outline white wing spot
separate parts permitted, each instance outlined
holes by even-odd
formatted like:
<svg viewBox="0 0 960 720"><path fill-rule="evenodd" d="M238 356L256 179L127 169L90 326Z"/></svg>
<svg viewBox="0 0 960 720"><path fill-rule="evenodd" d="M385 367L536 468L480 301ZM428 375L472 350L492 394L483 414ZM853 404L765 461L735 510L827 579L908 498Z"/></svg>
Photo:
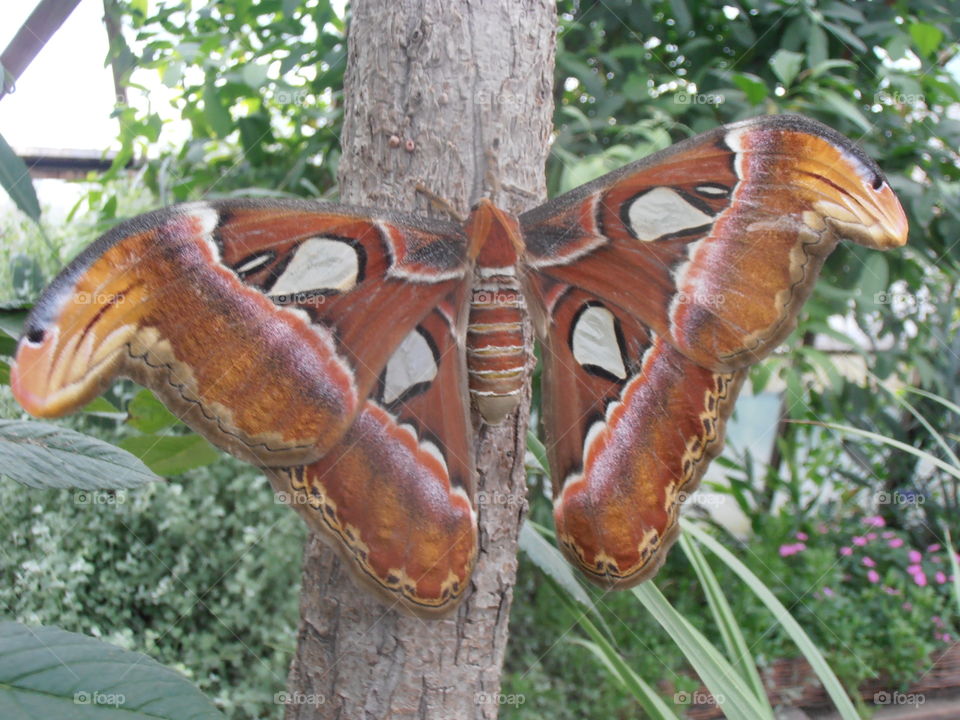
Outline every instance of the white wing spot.
<svg viewBox="0 0 960 720"><path fill-rule="evenodd" d="M401 397L408 389L418 384L432 381L439 372L432 348L424 337L418 330L414 329L404 339L388 360L386 367L384 381L383 402L389 404Z"/></svg>
<svg viewBox="0 0 960 720"><path fill-rule="evenodd" d="M627 374L616 332L614 316L608 309L597 306L590 306L578 316L572 337L572 350L574 357L581 366L591 365L602 369L620 379L625 379Z"/></svg>
<svg viewBox="0 0 960 720"><path fill-rule="evenodd" d="M359 261L356 250L347 243L339 240L324 238L311 238L303 241L281 275L269 290L269 295L288 295L319 290L336 290L342 292L348 291L356 285L359 269Z"/></svg>
<svg viewBox="0 0 960 720"><path fill-rule="evenodd" d="M261 268L272 261L273 257L269 252L255 257L242 265L233 269L238 274L243 274L250 273Z"/></svg>
<svg viewBox="0 0 960 720"><path fill-rule="evenodd" d="M628 216L630 227L636 237L641 241L648 242L673 233L710 224L714 219L692 205L674 190L666 187L656 187L633 200L628 209Z"/></svg>

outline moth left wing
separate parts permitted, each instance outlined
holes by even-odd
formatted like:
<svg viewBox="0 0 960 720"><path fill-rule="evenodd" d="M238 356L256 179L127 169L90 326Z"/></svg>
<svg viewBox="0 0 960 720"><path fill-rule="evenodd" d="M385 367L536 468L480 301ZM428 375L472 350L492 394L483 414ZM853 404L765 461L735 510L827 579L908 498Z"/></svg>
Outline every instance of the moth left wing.
<svg viewBox="0 0 960 720"><path fill-rule="evenodd" d="M313 461L336 445L354 420L394 350L420 319L464 281L466 267L464 234L456 225L335 205L279 200L235 200L174 206L124 222L80 254L49 286L27 320L10 381L18 401L35 416L59 416L83 406L117 375L129 376L154 390L189 425L226 451L261 466L284 466Z"/></svg>

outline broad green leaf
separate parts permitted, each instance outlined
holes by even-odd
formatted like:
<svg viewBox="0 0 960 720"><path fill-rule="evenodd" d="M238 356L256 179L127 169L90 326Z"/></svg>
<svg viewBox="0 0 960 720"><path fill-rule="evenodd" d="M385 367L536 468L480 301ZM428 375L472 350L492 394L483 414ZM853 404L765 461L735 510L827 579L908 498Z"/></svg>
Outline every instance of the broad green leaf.
<svg viewBox="0 0 960 720"><path fill-rule="evenodd" d="M0 310L0 331L17 341L22 334L23 326L28 312L24 310Z"/></svg>
<svg viewBox="0 0 960 720"><path fill-rule="evenodd" d="M921 22L913 23L909 26L909 32L912 40L922 56L927 57L931 56L937 49L940 45L943 39L943 32L936 26Z"/></svg>
<svg viewBox="0 0 960 720"><path fill-rule="evenodd" d="M120 448L67 428L34 421L0 420L0 474L26 485L38 488L61 488L106 489L133 488L158 479L140 460Z"/></svg>
<svg viewBox="0 0 960 720"><path fill-rule="evenodd" d="M744 583L764 604L786 631L810 664L843 720L856 720L860 717L846 692L820 651L799 624L765 584L744 564L719 542L709 534L692 523L681 518L682 531L689 533L699 542L712 552L734 572L739 576Z"/></svg>
<svg viewBox="0 0 960 720"><path fill-rule="evenodd" d="M151 391L144 389L134 396L127 407L129 424L144 433L153 433L172 426L179 422L179 418L170 412L156 397Z"/></svg>
<svg viewBox="0 0 960 720"><path fill-rule="evenodd" d="M867 47L859 37L851 32L846 26L838 23L828 22L824 22L823 27L828 30L834 35L851 50L862 53L867 52Z"/></svg>
<svg viewBox="0 0 960 720"><path fill-rule="evenodd" d="M855 105L848 100L832 90L823 88L818 88L817 93L834 112L849 119L857 125L862 132L869 133L872 129L872 125Z"/></svg>
<svg viewBox="0 0 960 720"><path fill-rule="evenodd" d="M768 89L766 83L760 78L754 75L743 73L739 73L732 76L732 81L738 88L744 92L749 102L754 105L760 104L768 97Z"/></svg>
<svg viewBox="0 0 960 720"><path fill-rule="evenodd" d="M774 72L778 78L785 87L789 87L800 71L804 58L803 54L783 49L779 49L772 57L769 62Z"/></svg>
<svg viewBox="0 0 960 720"><path fill-rule="evenodd" d="M203 92L204 116L208 124L217 136L221 138L226 137L233 129L233 122L229 109L222 104L218 90L211 75L206 81Z"/></svg>
<svg viewBox="0 0 960 720"><path fill-rule="evenodd" d="M14 201L18 208L38 224L41 212L38 199L26 164L16 154L3 137L0 134L0 184L7 192Z"/></svg>
<svg viewBox="0 0 960 720"><path fill-rule="evenodd" d="M87 413L117 415L123 415L117 407L102 396L99 396L82 408L82 412Z"/></svg>
<svg viewBox="0 0 960 720"><path fill-rule="evenodd" d="M732 666L704 636L670 604L653 582L647 582L632 589L633 593L676 643L713 696L725 717L731 720L773 720L774 715L765 696L762 701L757 698Z"/></svg>
<svg viewBox="0 0 960 720"><path fill-rule="evenodd" d="M583 607L593 609L593 604L588 595L574 575L572 568L557 548L546 540L533 526L530 520L526 520L521 528L519 539L519 546L539 569L554 580L572 598Z"/></svg>
<svg viewBox="0 0 960 720"><path fill-rule="evenodd" d="M142 654L128 651L90 637L53 627L29 626L14 622L1 622L0 627L0 717L27 720L53 718L79 720L220 720L224 717L208 699L182 675Z"/></svg>
<svg viewBox="0 0 960 720"><path fill-rule="evenodd" d="M811 26L806 45L808 67L812 68L816 67L824 63L828 58L828 39L826 33L820 25L814 23Z"/></svg>
<svg viewBox="0 0 960 720"><path fill-rule="evenodd" d="M193 434L181 436L167 436L147 435L125 438L119 443L120 447L139 458L157 475L166 476L179 474L191 469L211 464L219 459L219 452L203 438L198 435Z"/></svg>
<svg viewBox="0 0 960 720"><path fill-rule="evenodd" d="M10 366L6 362L0 361L0 385L10 385Z"/></svg>

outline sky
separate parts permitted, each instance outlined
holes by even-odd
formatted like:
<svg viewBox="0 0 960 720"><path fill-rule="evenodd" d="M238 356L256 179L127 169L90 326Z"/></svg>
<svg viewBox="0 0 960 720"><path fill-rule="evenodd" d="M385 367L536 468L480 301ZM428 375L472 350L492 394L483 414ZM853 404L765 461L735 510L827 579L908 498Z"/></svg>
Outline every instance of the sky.
<svg viewBox="0 0 960 720"><path fill-rule="evenodd" d="M0 100L0 133L14 149L20 152L42 148L82 149L102 151L113 144L117 134L116 121L110 118L114 103L113 76L104 65L108 44L102 21L103 4L96 0L83 0L26 70L17 83L15 92ZM0 4L0 49L5 47L33 9L35 2L19 0Z"/></svg>

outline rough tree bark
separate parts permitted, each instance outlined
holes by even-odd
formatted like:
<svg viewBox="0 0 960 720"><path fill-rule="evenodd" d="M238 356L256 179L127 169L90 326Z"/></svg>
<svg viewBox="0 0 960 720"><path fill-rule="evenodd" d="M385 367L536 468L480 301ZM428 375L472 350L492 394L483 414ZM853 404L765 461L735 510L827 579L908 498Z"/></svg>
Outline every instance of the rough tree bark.
<svg viewBox="0 0 960 720"><path fill-rule="evenodd" d="M451 203L463 215L478 198L486 196L515 213L543 201L545 194L544 166L551 129L556 10L553 0L359 0L353 3L345 86L345 114L339 184L342 202L430 213L430 201L415 189L418 184ZM526 505L523 466L527 412L525 407L499 427L484 427L475 419L479 494L480 554L470 593L451 619L423 621L389 609L358 589L333 553L313 538L306 544L298 648L290 669L287 719L356 718L492 719L498 715L500 682L516 568L517 535Z"/></svg>

